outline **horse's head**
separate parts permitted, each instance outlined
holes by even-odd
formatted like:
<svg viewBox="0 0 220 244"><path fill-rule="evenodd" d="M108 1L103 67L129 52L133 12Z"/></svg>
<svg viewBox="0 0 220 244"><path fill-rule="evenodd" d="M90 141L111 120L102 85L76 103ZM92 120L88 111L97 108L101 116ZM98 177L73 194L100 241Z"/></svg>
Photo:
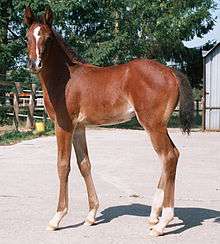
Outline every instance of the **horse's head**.
<svg viewBox="0 0 220 244"><path fill-rule="evenodd" d="M52 23L53 19L53 14L51 10L52 9L47 8L41 18L41 22L37 22L33 13L30 7L25 8L24 21L28 26L30 28L28 28L26 36L27 40L28 56L29 60L28 65L31 71L35 73L38 73L42 69L50 47L53 39L53 32L51 28Z"/></svg>

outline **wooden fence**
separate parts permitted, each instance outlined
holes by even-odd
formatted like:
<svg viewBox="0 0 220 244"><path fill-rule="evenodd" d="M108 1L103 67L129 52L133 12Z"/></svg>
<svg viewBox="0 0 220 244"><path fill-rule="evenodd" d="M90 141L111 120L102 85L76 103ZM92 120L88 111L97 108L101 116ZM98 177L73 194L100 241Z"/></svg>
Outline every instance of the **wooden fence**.
<svg viewBox="0 0 220 244"><path fill-rule="evenodd" d="M48 117L43 103L43 96L42 91L37 90L37 88L36 84L30 84L29 89L26 89L26 90L22 88L22 83L18 82L15 82L13 83L8 84L8 88L10 84L10 87L11 91L9 92L5 92L5 93L1 98L1 102L0 107L4 107L3 108L8 111L6 112L8 116L12 116L13 118L13 123L17 131L22 124L23 127L23 122L25 118L26 121L26 125L24 126L28 129L34 129L35 125L35 120L38 119L43 120L45 124ZM41 112L41 115L36 115L37 112Z"/></svg>

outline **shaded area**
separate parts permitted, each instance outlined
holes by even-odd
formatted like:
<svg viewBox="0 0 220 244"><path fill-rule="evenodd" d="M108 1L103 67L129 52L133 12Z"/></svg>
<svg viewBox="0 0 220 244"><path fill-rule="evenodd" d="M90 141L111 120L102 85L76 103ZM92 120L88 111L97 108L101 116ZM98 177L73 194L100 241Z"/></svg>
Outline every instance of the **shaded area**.
<svg viewBox="0 0 220 244"><path fill-rule="evenodd" d="M84 224L84 221L77 224L71 225L70 225L62 227L60 227L56 230L59 231L57 230L71 229L76 228Z"/></svg>
<svg viewBox="0 0 220 244"><path fill-rule="evenodd" d="M175 208L175 216L179 218L184 223L172 224L167 227L173 227L181 225L181 227L180 228L173 231L168 232L165 234L176 234L181 233L186 230L203 224L203 222L210 219L214 219L213 222L219 224L220 222L220 211L212 210L213 209L197 208L191 208L185 207L187 208ZM122 216L127 215L143 217L147 217L150 215L150 211L151 207L146 205L140 204L131 204L129 205L124 205L111 207L107 208L101 212L101 216L100 216L96 219L97 221L97 225L111 222L112 220Z"/></svg>

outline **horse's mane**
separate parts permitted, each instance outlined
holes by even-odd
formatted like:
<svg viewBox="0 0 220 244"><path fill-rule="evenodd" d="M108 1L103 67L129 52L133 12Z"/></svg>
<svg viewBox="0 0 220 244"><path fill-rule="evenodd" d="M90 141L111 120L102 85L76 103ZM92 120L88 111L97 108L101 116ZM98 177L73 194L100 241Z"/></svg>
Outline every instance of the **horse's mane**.
<svg viewBox="0 0 220 244"><path fill-rule="evenodd" d="M64 52L68 58L71 64L86 63L88 63L81 57L80 57L74 49L70 47L70 45L66 43L60 34L59 34L54 30L52 30L55 37L61 48Z"/></svg>

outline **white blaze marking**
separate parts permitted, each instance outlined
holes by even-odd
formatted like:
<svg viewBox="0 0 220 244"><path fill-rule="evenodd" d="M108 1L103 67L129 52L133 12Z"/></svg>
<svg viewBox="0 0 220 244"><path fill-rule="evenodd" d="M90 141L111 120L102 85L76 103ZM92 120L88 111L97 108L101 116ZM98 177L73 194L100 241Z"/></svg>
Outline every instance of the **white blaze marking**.
<svg viewBox="0 0 220 244"><path fill-rule="evenodd" d="M42 27L39 26L35 28L33 32L33 36L35 37L36 43L36 55L38 60L40 55L39 53L38 44L40 37L39 33L40 35L40 28Z"/></svg>

